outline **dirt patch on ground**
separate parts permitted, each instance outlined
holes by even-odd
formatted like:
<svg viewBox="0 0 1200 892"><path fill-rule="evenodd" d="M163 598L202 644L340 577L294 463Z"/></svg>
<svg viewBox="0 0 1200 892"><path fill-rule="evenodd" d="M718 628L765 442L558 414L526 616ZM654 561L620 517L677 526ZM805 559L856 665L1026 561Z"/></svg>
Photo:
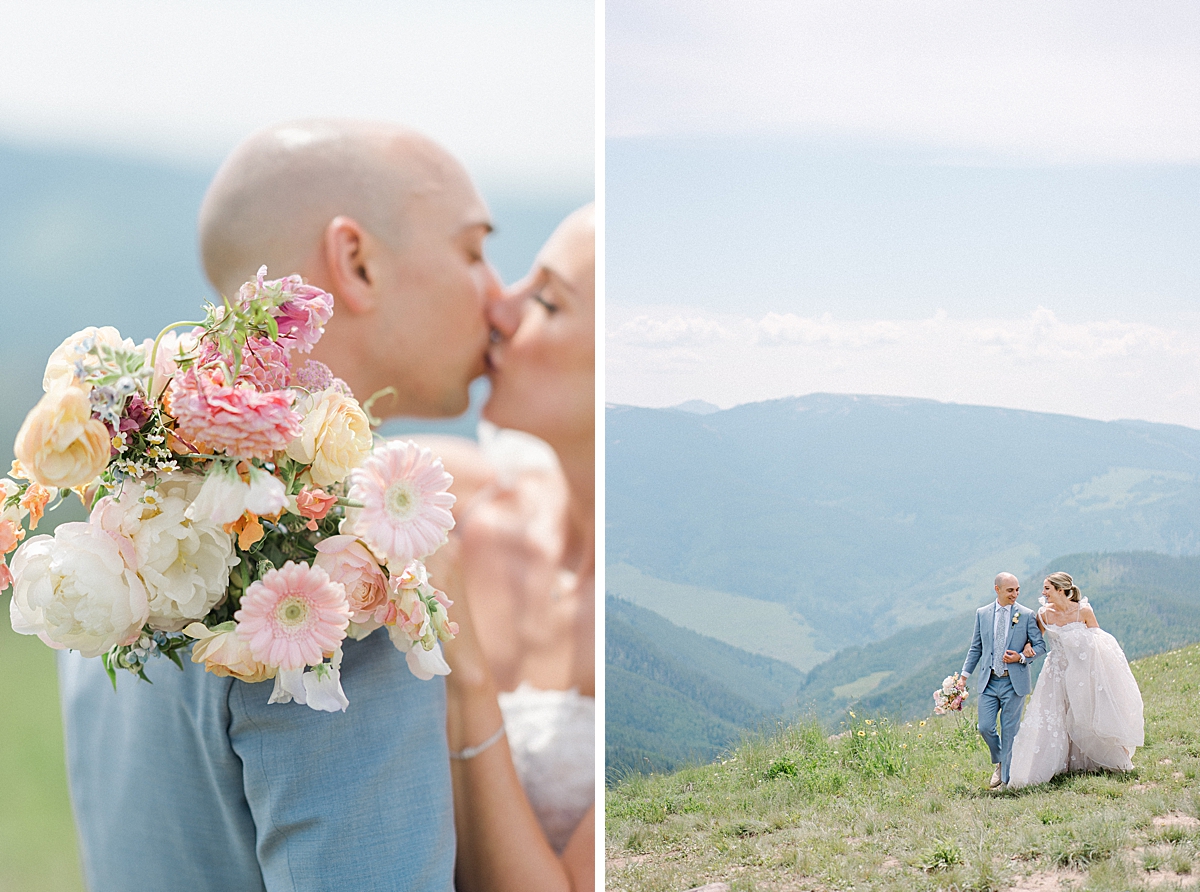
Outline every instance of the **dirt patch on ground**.
<svg viewBox="0 0 1200 892"><path fill-rule="evenodd" d="M1200 821L1195 817L1189 815L1175 812L1164 815L1154 817L1152 821L1153 826L1157 828L1174 827L1180 827L1188 829L1193 829L1200 826Z"/></svg>
<svg viewBox="0 0 1200 892"><path fill-rule="evenodd" d="M615 870L623 868L630 865L640 864L650 860L651 856L647 854L642 854L606 859L606 868Z"/></svg>
<svg viewBox="0 0 1200 892"><path fill-rule="evenodd" d="M1086 875L1081 871L1075 869L1061 868L1056 868L1050 870L1040 871L1017 879L1014 885L1008 887L1009 892L1060 892L1081 888Z"/></svg>
<svg viewBox="0 0 1200 892"><path fill-rule="evenodd" d="M1195 876L1179 874L1169 870L1153 871L1146 874L1144 880L1146 884L1152 887L1183 888L1195 887L1197 880Z"/></svg>

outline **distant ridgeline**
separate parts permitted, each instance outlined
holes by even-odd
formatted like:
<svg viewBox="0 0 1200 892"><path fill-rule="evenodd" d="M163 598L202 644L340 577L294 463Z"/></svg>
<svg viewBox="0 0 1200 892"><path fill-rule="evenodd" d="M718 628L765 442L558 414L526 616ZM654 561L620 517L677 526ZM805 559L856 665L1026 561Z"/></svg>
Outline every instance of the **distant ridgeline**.
<svg viewBox="0 0 1200 892"><path fill-rule="evenodd" d="M1135 657L1200 639L1200 431L1179 426L1132 422L1101 422L1065 416L884 397L815 395L721 409L688 404L671 410L609 406L606 433L606 593L627 603L609 607L609 689L607 759L614 771L662 769L690 760L711 758L746 728L786 711L808 710L834 722L848 704L904 716L928 712L932 688L962 661L975 608L992 598L992 577L1002 568L1020 575L1026 604L1034 605L1046 567L1075 573L1107 627ZM763 661L742 663L728 654L736 648ZM771 665L770 685L752 674Z"/></svg>
<svg viewBox="0 0 1200 892"><path fill-rule="evenodd" d="M753 654L675 626L654 613L609 596L606 602L606 762L610 779L632 771L670 771L689 763L710 761L739 740L743 733L780 718L812 713L832 727L848 709L906 719L928 715L932 709L932 692L946 675L961 667L973 628L973 610L924 626L906 629L871 644L846 648L805 675L785 663ZM1094 606L1101 626L1116 637L1131 660L1200 642L1200 557L1173 557L1150 553L1070 554L1055 560L1025 582L1022 603L1035 608L1042 577L1058 569L1070 572Z"/></svg>

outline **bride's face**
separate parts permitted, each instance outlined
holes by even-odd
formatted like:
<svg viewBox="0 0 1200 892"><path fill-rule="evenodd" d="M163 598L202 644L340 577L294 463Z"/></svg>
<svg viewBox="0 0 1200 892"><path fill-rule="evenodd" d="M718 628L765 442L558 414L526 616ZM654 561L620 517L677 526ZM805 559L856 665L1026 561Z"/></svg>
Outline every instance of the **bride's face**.
<svg viewBox="0 0 1200 892"><path fill-rule="evenodd" d="M492 389L482 415L497 425L529 431L555 446L594 436L595 364L595 237L593 209L588 207L574 213L563 222L544 246L528 276L505 291L503 298L491 304L487 315L495 333L487 358Z"/></svg>
<svg viewBox="0 0 1200 892"><path fill-rule="evenodd" d="M1047 579L1044 582L1042 593L1046 600L1056 606L1061 606L1066 599L1062 592L1057 589Z"/></svg>

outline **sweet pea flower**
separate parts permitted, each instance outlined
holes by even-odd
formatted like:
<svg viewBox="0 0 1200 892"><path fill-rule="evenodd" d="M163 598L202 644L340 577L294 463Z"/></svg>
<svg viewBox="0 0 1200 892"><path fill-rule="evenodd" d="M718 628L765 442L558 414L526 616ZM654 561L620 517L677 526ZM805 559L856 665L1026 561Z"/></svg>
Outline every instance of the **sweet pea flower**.
<svg viewBox="0 0 1200 892"><path fill-rule="evenodd" d="M222 525L234 523L247 511L257 516L269 516L280 512L287 504L287 493L283 482L262 468L251 466L247 470L248 481L244 480L231 465L217 461L208 473L200 490L186 512L188 519L206 519L212 523Z"/></svg>
<svg viewBox="0 0 1200 892"><path fill-rule="evenodd" d="M319 488L303 487L296 497L297 513L308 520L306 526L309 530L316 531L317 527L316 521L323 519L337 502L337 496L325 492Z"/></svg>

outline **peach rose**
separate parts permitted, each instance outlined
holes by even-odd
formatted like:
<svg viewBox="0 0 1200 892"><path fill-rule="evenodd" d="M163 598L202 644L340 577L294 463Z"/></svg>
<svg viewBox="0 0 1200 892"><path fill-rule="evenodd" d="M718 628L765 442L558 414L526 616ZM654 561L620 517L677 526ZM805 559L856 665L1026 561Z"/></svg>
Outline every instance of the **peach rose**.
<svg viewBox="0 0 1200 892"><path fill-rule="evenodd" d="M59 383L43 396L27 416L18 434L14 448L16 458L35 481L46 486L69 488L88 484L106 468L110 457L110 437L105 425L92 417L88 392L83 388L67 383Z"/></svg>
<svg viewBox="0 0 1200 892"><path fill-rule="evenodd" d="M192 652L191 662L204 665L205 670L221 677L233 677L249 683L256 683L274 678L278 670L255 660L251 654L248 644L236 635L236 623L230 621L210 629L199 623L190 623L183 631L191 637L197 639Z"/></svg>
<svg viewBox="0 0 1200 892"><path fill-rule="evenodd" d="M388 581L370 551L353 536L339 535L327 538L316 545L318 554L312 564L326 571L332 581L342 583L351 609L352 637L362 638L381 625L374 614L388 603Z"/></svg>
<svg viewBox="0 0 1200 892"><path fill-rule="evenodd" d="M370 425L366 415L355 400L334 390L326 390L316 396L302 423L302 433L287 446L286 454L298 462L311 465L311 479L317 486L324 487L340 482L370 454L372 446Z"/></svg>

